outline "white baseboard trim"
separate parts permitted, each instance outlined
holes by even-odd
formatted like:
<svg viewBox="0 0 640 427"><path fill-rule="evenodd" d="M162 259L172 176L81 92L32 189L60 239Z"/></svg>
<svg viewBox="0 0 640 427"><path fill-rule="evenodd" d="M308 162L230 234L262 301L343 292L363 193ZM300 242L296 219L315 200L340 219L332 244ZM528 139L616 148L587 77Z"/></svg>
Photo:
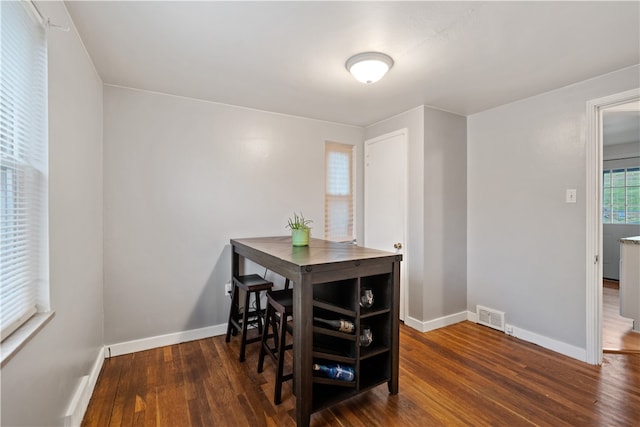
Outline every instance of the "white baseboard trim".
<svg viewBox="0 0 640 427"><path fill-rule="evenodd" d="M472 311L467 311L467 320L468 320L474 323L477 323L477 313Z"/></svg>
<svg viewBox="0 0 640 427"><path fill-rule="evenodd" d="M416 319L409 316L405 317L405 325L406 325L421 332L426 332L437 329L467 320L468 316L466 311L461 312L430 320L426 321L420 321Z"/></svg>
<svg viewBox="0 0 640 427"><path fill-rule="evenodd" d="M100 349L89 374L82 377L70 403L65 415L64 422L64 427L73 427L80 426L97 382L104 360L103 349Z"/></svg>
<svg viewBox="0 0 640 427"><path fill-rule="evenodd" d="M506 333L509 335L537 345L572 358L585 362L587 354L586 349L577 347L533 332L515 326L507 323L505 325L505 331L511 331ZM477 323L477 313L468 310L468 320Z"/></svg>
<svg viewBox="0 0 640 427"><path fill-rule="evenodd" d="M227 324L222 324L203 328L162 335L119 343L110 344L105 346L105 358L127 354L180 343L226 334Z"/></svg>
<svg viewBox="0 0 640 427"><path fill-rule="evenodd" d="M509 324L505 324L505 329L514 331L508 335L510 335L523 340L540 346L575 359L585 362L587 361L586 356L586 349L577 347L545 336L541 335L535 333Z"/></svg>

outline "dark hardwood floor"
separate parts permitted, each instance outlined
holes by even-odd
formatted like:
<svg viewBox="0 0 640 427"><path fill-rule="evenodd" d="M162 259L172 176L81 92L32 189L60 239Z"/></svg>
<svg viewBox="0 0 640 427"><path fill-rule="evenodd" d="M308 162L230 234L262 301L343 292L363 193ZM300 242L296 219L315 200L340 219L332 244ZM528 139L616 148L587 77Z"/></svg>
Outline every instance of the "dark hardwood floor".
<svg viewBox="0 0 640 427"><path fill-rule="evenodd" d="M489 426L640 426L640 354L605 354L603 366L589 365L470 322L463 322L424 334L401 325L400 352L400 394L391 397L385 385L312 415L311 426ZM106 359L82 426L293 426L295 401L289 381L283 387L283 404L273 405L274 366L268 362L262 375L256 372L259 344L248 346L246 363L238 363L238 339L227 345L222 336Z"/></svg>
<svg viewBox="0 0 640 427"><path fill-rule="evenodd" d="M614 353L618 352L625 353L640 353L640 333L632 332L633 323L633 319L624 318L619 315L619 283L616 281L605 279L603 281L603 329L602 333L603 349L604 353Z"/></svg>

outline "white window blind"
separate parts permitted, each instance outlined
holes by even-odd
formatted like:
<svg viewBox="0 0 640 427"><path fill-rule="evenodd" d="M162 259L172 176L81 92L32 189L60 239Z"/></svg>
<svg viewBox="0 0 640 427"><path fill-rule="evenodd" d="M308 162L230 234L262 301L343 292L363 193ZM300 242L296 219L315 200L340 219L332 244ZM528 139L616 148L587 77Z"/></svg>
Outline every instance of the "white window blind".
<svg viewBox="0 0 640 427"><path fill-rule="evenodd" d="M354 194L353 171L353 146L339 143L327 142L325 146L325 169L325 239L335 241L354 241Z"/></svg>
<svg viewBox="0 0 640 427"><path fill-rule="evenodd" d="M640 168L636 167L624 168L608 169L603 171L603 223L608 224L640 224Z"/></svg>
<svg viewBox="0 0 640 427"><path fill-rule="evenodd" d="M47 128L46 124L47 108L47 57L45 29L30 9L32 5L24 1L2 1L0 5L1 33L0 46L1 61L0 74L0 253L0 318L1 336L3 340L40 309L48 309L47 177Z"/></svg>

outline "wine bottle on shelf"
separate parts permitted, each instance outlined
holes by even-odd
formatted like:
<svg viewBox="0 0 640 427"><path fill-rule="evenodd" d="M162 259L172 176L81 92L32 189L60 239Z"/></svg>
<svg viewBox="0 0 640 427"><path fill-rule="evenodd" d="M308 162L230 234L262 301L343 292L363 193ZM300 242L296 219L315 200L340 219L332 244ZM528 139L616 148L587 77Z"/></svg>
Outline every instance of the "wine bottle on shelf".
<svg viewBox="0 0 640 427"><path fill-rule="evenodd" d="M370 308L373 306L374 300L373 293L371 289L369 288L364 288L361 290L360 305L361 307L366 308Z"/></svg>
<svg viewBox="0 0 640 427"><path fill-rule="evenodd" d="M355 370L351 367L338 364L323 365L319 364L313 364L313 371L319 372L331 379L345 381L349 382L354 380L355 376Z"/></svg>
<svg viewBox="0 0 640 427"><path fill-rule="evenodd" d="M365 325L361 325L360 338L359 345L362 347L368 347L373 341L373 335L370 327Z"/></svg>
<svg viewBox="0 0 640 427"><path fill-rule="evenodd" d="M313 320L327 325L341 332L349 333L351 334L355 333L355 325L352 321L342 319L336 320L330 320L317 317L314 317Z"/></svg>

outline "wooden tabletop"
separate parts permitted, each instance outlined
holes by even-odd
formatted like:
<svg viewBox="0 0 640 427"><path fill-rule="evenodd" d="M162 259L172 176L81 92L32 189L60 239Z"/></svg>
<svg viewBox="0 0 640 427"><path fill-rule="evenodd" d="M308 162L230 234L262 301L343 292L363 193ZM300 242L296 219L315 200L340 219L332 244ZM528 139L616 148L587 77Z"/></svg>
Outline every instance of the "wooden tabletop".
<svg viewBox="0 0 640 427"><path fill-rule="evenodd" d="M232 245L239 246L258 251L278 259L282 262L289 263L299 267L336 263L369 259L390 257L394 259L402 256L399 254L372 249L348 243L333 242L311 238L309 246L293 247L290 236L278 236L276 237L266 237L231 239Z"/></svg>

